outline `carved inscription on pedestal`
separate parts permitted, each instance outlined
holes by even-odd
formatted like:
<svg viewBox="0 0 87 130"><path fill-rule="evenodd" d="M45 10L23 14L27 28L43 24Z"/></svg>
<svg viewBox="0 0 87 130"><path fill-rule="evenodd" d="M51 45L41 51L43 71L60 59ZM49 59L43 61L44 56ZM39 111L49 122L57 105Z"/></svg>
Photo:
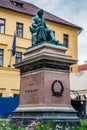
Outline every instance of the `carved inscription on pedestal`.
<svg viewBox="0 0 87 130"><path fill-rule="evenodd" d="M29 86L29 88L25 90L25 92L26 94L33 93L38 91L38 88L35 88L35 87L34 83L30 83Z"/></svg>

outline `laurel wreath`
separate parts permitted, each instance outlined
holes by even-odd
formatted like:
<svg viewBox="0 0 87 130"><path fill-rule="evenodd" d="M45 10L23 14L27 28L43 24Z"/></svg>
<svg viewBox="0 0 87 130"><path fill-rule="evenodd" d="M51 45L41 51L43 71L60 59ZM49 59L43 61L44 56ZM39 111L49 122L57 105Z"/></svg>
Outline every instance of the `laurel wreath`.
<svg viewBox="0 0 87 130"><path fill-rule="evenodd" d="M56 97L61 96L62 96L64 89L64 87L61 81L59 80L55 80L52 84L51 91L52 89L53 96L58 96ZM60 91L58 92L59 91L55 91L55 83L59 83L61 87Z"/></svg>

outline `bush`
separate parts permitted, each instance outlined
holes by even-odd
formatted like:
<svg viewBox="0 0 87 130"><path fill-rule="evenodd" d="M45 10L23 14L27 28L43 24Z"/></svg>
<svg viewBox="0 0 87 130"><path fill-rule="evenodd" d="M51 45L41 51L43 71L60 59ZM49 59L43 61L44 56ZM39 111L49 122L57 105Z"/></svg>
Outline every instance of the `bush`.
<svg viewBox="0 0 87 130"><path fill-rule="evenodd" d="M15 123L10 123L9 120L4 119L0 119L0 130L26 130L25 127L22 122L18 121Z"/></svg>
<svg viewBox="0 0 87 130"><path fill-rule="evenodd" d="M63 125L59 124L55 125L54 124L52 121L47 121L49 122L45 123L41 121L40 122L38 121L34 122L36 121L32 121L27 127L23 124L24 123L20 121L16 121L15 123L10 122L10 120L2 119L0 119L0 130L87 130L87 120L83 120L81 121L81 125L77 127L74 127L73 125L72 129L69 125L70 124L66 124L65 128L64 129Z"/></svg>
<svg viewBox="0 0 87 130"><path fill-rule="evenodd" d="M87 130L87 120L81 120L81 126L75 128L74 130Z"/></svg>
<svg viewBox="0 0 87 130"><path fill-rule="evenodd" d="M36 127L35 125L35 130L54 130L54 125L52 121L48 121L47 123L42 123L44 122L40 123L42 122L37 123Z"/></svg>

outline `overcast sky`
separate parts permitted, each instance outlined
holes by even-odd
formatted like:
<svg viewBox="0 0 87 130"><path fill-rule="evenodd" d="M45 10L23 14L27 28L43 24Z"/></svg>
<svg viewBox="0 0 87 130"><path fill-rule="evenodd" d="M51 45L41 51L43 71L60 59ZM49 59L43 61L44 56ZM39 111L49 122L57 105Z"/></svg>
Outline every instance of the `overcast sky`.
<svg viewBox="0 0 87 130"><path fill-rule="evenodd" d="M85 62L83 61L87 61L87 0L24 0L22 1L26 1L35 5L59 17L75 24L83 28L83 30L79 36L78 37L78 58L79 62L77 63L82 64Z"/></svg>

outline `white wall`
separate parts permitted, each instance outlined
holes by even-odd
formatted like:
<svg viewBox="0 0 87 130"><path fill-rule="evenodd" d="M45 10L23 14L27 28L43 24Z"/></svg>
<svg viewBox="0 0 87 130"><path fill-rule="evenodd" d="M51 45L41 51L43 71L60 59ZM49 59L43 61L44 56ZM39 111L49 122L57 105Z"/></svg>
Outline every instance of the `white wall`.
<svg viewBox="0 0 87 130"><path fill-rule="evenodd" d="M75 90L79 92L79 94L83 95L84 94L85 94L87 98L87 70L83 70L85 71L81 71L77 73L71 73L70 76L70 88L71 90Z"/></svg>
<svg viewBox="0 0 87 130"><path fill-rule="evenodd" d="M81 71L77 73L71 73L70 76L70 86L71 90L87 90L87 70L83 71Z"/></svg>

